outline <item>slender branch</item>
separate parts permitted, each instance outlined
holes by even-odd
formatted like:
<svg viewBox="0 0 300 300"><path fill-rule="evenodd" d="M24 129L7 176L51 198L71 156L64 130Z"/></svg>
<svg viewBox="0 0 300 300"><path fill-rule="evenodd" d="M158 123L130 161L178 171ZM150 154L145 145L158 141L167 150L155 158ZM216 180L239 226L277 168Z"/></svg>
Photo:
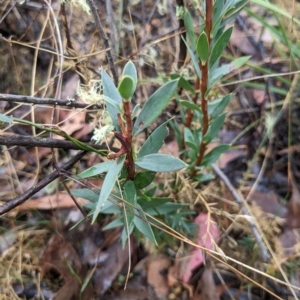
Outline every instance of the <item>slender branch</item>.
<svg viewBox="0 0 300 300"><path fill-rule="evenodd" d="M1 206L0 207L0 215L2 215L22 204L32 196L34 195L50 183L59 177L59 172L56 170L49 175L45 178L40 181L35 185L31 188L21 195L9 201ZM61 169L66 170L70 169L73 165L83 157L87 152L85 151L81 151L72 158L65 164L63 165Z"/></svg>
<svg viewBox="0 0 300 300"><path fill-rule="evenodd" d="M111 50L109 43L109 40L106 35L103 29L103 27L100 20L94 0L87 0L87 2L91 10L95 23L100 35L104 43L105 48L110 49L106 51L106 55L114 80L115 85L118 86L118 76L114 63L112 55Z"/></svg>
<svg viewBox="0 0 300 300"><path fill-rule="evenodd" d="M35 147L55 148L59 148L67 150L72 149L77 150L81 150L82 148L70 141L50 138L41 138L29 136L13 135L0 135L0 144L3 145L10 147L11 146ZM90 146L99 150L106 149L107 149L106 146L98 145L96 145L92 143L86 143L86 145Z"/></svg>
<svg viewBox="0 0 300 300"><path fill-rule="evenodd" d="M50 98L44 98L34 97L22 95L4 94L0 93L0 101L14 102L28 104L47 105L51 105L64 106L72 108L83 108L98 109L103 108L103 105L95 104L92 105L83 103L79 103L75 101L71 100L62 100Z"/></svg>

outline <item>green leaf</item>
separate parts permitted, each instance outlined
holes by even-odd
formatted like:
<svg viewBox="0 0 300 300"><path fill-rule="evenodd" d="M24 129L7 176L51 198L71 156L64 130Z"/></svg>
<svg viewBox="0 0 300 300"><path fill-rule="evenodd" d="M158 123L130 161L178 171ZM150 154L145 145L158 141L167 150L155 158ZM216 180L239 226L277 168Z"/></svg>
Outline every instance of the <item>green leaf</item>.
<svg viewBox="0 0 300 300"><path fill-rule="evenodd" d="M137 217L134 218L134 223L136 227L141 233L147 237L154 243L157 245L157 243L151 227L148 222L143 220L147 220L146 216L143 211L141 206L138 204L137 203L137 208L138 208L137 212L140 217L144 219L141 219Z"/></svg>
<svg viewBox="0 0 300 300"><path fill-rule="evenodd" d="M224 121L225 121L226 113L222 113L224 114L219 115L216 119L212 121L206 134L203 138L204 142L207 144L213 140L220 130L223 125Z"/></svg>
<svg viewBox="0 0 300 300"><path fill-rule="evenodd" d="M169 120L159 126L147 139L143 145L138 153L137 158L139 158L149 154L157 153L158 151L162 146L164 142L165 137L169 134L169 131L166 125L171 121Z"/></svg>
<svg viewBox="0 0 300 300"><path fill-rule="evenodd" d="M194 69L195 69L196 74L200 79L201 77L201 72L199 67L198 60L192 49L191 49L183 37L182 38L187 48L193 64Z"/></svg>
<svg viewBox="0 0 300 300"><path fill-rule="evenodd" d="M113 188L118 177L118 175L123 166L125 159L125 155L123 155L123 156L115 160L113 164L107 174L104 180L100 194L98 201L96 205L95 211L93 215L93 218L92 223L94 223L103 206L107 200Z"/></svg>
<svg viewBox="0 0 300 300"><path fill-rule="evenodd" d="M135 84L133 78L129 76L125 76L123 77L122 77L121 81L118 87L118 90L120 94L124 99L128 101L132 96L135 90Z"/></svg>
<svg viewBox="0 0 300 300"><path fill-rule="evenodd" d="M89 168L77 175L77 177L82 178L86 178L95 176L108 171L112 166L114 162L112 161L106 161L108 162L103 162L95 165Z"/></svg>
<svg viewBox="0 0 300 300"><path fill-rule="evenodd" d="M203 173L196 175L194 178L195 181L202 182L210 181L210 180L214 179L214 176L212 174L208 173Z"/></svg>
<svg viewBox="0 0 300 300"><path fill-rule="evenodd" d="M134 91L136 90L137 80L137 71L135 66L133 62L131 60L127 62L123 70L122 76L128 76L132 78L134 82Z"/></svg>
<svg viewBox="0 0 300 300"><path fill-rule="evenodd" d="M133 181L128 180L125 184L124 187L124 196L125 200L131 204L135 207L137 204L137 198L135 186L133 182ZM134 212L134 208L130 205L126 203L124 203L125 206L127 210L127 219L129 227L131 226L134 218L134 216L132 213ZM124 218L125 220L125 215Z"/></svg>
<svg viewBox="0 0 300 300"><path fill-rule="evenodd" d="M140 104L137 104L134 108L132 112L132 119L136 117L137 117L137 116L140 112L141 111Z"/></svg>
<svg viewBox="0 0 300 300"><path fill-rule="evenodd" d="M108 74L102 69L101 74L103 90L103 95L107 96L112 99L118 104L120 104L122 103L122 99L114 83Z"/></svg>
<svg viewBox="0 0 300 300"><path fill-rule="evenodd" d="M195 104L192 102L185 100L179 100L179 103L183 106L188 108L194 111L200 111L200 110L199 106Z"/></svg>
<svg viewBox="0 0 300 300"><path fill-rule="evenodd" d="M201 166L207 167L205 166L211 166L214 162L218 160L221 154L225 153L230 147L230 145L227 145L223 144L225 145L220 145L211 150L208 154L205 155L201 164Z"/></svg>
<svg viewBox="0 0 300 300"><path fill-rule="evenodd" d="M184 25L187 31L188 37L191 45L192 45L193 48L195 44L194 24L193 20L188 10L186 10L184 16Z"/></svg>
<svg viewBox="0 0 300 300"><path fill-rule="evenodd" d="M0 120L1 122L10 123L12 122L12 118L7 116L3 114L0 114Z"/></svg>
<svg viewBox="0 0 300 300"><path fill-rule="evenodd" d="M170 172L179 170L187 166L183 161L176 157L163 154L151 154L142 157L136 160L135 163L138 167L148 170L156 172Z"/></svg>
<svg viewBox="0 0 300 300"><path fill-rule="evenodd" d="M218 60L225 49L229 42L230 38L233 29L233 25L223 32L223 33L218 39L213 46L209 59L209 66L212 67L215 63Z"/></svg>
<svg viewBox="0 0 300 300"><path fill-rule="evenodd" d="M151 201L148 201L143 198L138 198L138 202L142 207L144 211L149 208L154 208L162 205L166 203L173 203L171 202L173 199L169 197L153 197L149 200Z"/></svg>
<svg viewBox="0 0 300 300"><path fill-rule="evenodd" d="M166 107L171 99L173 95L176 90L178 84L178 80L174 80L165 84L161 87L153 94L152 94L143 107L134 124L133 131L133 135L135 136L147 127L160 116L162 112Z"/></svg>
<svg viewBox="0 0 300 300"><path fill-rule="evenodd" d="M76 190L71 190L71 193L73 196L83 198L89 200L91 203L86 204L85 207L90 208L88 209L94 210L97 202L99 198L100 190L82 189L74 189ZM116 205L109 201L106 201L101 211L101 213L105 214L109 214L120 213L120 208Z"/></svg>
<svg viewBox="0 0 300 300"><path fill-rule="evenodd" d="M113 124L117 131L121 132L120 127L118 121L117 114L120 113L120 105L122 102L122 98L110 77L103 69L101 72L102 83L104 99L106 102L107 109L109 113L112 120ZM107 100L110 99L112 100Z"/></svg>
<svg viewBox="0 0 300 300"><path fill-rule="evenodd" d="M252 56L242 56L244 57L240 57L232 61L231 63L234 67L236 69L240 68L242 66L246 63L248 62L251 57Z"/></svg>
<svg viewBox="0 0 300 300"><path fill-rule="evenodd" d="M191 84L185 79L181 76L178 74L174 73L170 75L170 76L172 80L174 79L178 79L179 77L178 87L185 89L193 94L195 94L195 91Z"/></svg>
<svg viewBox="0 0 300 300"><path fill-rule="evenodd" d="M124 226L124 218L123 216L118 218L117 218L102 228L103 232L104 231L111 229L117 228L121 226Z"/></svg>
<svg viewBox="0 0 300 300"><path fill-rule="evenodd" d="M134 181L135 186L138 190L142 189L146 187L153 182L154 178L155 178L156 172L148 171L144 171L146 172L140 172L135 176Z"/></svg>
<svg viewBox="0 0 300 300"><path fill-rule="evenodd" d="M197 42L196 48L198 56L200 59L203 65L205 64L208 58L209 54L209 44L207 35L205 31L203 31L200 35Z"/></svg>
<svg viewBox="0 0 300 300"><path fill-rule="evenodd" d="M208 110L209 114L211 117L213 119L220 115L224 110L227 106L229 102L233 95L232 94L228 94L222 98L217 99L213 101L208 104Z"/></svg>
<svg viewBox="0 0 300 300"><path fill-rule="evenodd" d="M184 130L184 136L185 144L189 147L193 149L194 151L198 152L198 147L195 142L193 133L192 132L190 129L190 128L185 127Z"/></svg>
<svg viewBox="0 0 300 300"><path fill-rule="evenodd" d="M179 209L186 208L188 205L189 204L175 203L168 202L154 207L150 207L144 210L146 213L152 216L162 215L166 215L173 212L178 210Z"/></svg>

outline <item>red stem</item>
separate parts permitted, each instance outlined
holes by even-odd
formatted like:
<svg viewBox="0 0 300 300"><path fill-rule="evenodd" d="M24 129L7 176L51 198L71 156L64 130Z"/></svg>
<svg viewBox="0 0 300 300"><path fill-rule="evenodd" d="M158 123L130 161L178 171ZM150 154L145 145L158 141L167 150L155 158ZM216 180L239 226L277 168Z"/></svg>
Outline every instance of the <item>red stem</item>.
<svg viewBox="0 0 300 300"><path fill-rule="evenodd" d="M208 105L208 101L205 96L208 87L209 69L208 60L203 64L199 61L199 66L201 70L201 79L200 83L201 99L201 107L203 116L202 139L200 146L198 155L194 166L191 171L190 176L192 179L197 173L196 167L200 165L204 156L207 146L207 145L203 140L203 138L207 132L209 125ZM206 32L210 46L211 40L211 36L210 36L212 28L213 3L213 0L206 0L206 15L205 26Z"/></svg>

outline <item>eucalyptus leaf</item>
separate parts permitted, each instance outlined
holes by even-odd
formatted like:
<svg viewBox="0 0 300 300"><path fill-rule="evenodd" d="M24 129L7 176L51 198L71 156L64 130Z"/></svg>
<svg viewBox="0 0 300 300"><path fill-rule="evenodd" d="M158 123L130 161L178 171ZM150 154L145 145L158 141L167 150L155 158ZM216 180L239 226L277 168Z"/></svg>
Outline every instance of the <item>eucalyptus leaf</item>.
<svg viewBox="0 0 300 300"><path fill-rule="evenodd" d="M78 174L76 177L83 178L87 178L95 176L103 173L108 171L112 166L114 162L112 161L107 161L95 165Z"/></svg>
<svg viewBox="0 0 300 300"><path fill-rule="evenodd" d="M233 28L232 26L223 32L223 33L218 39L213 46L211 52L209 59L209 65L211 68L220 57L228 44L232 33Z"/></svg>
<svg viewBox="0 0 300 300"><path fill-rule="evenodd" d="M134 124L133 129L133 135L135 136L147 127L154 121L157 119L157 118L167 106L173 95L176 90L178 84L178 80L174 80L165 84L161 87L153 94L152 94L143 107Z"/></svg>
<svg viewBox="0 0 300 300"><path fill-rule="evenodd" d="M230 147L230 145L222 144L224 145L220 145L214 148L208 153L205 155L201 164L201 166L207 167L205 166L211 166L214 162L218 160L221 154L225 153Z"/></svg>
<svg viewBox="0 0 300 300"><path fill-rule="evenodd" d="M120 172L123 166L125 159L125 155L122 156L117 159L116 159L108 172L104 180L102 187L97 204L96 205L95 211L93 215L93 218L92 223L94 223L103 206L107 200L114 186Z"/></svg>
<svg viewBox="0 0 300 300"><path fill-rule="evenodd" d="M156 172L170 172L179 170L187 166L183 161L176 157L163 154L150 154L145 156L144 156L136 160L135 163L138 167L148 170Z"/></svg>
<svg viewBox="0 0 300 300"><path fill-rule="evenodd" d="M164 140L169 133L169 131L166 125L171 121L169 120L159 126L147 139L143 145L138 153L137 158L139 158L149 154L157 153L158 151L162 146L164 142Z"/></svg>
<svg viewBox="0 0 300 300"><path fill-rule="evenodd" d="M141 219L137 217L134 218L134 223L137 229L144 235L150 239L153 243L157 245L157 243L151 227L149 223L148 224L146 216L144 213L141 206L138 204L137 205L138 210L137 211L138 215L143 219Z"/></svg>
<svg viewBox="0 0 300 300"><path fill-rule="evenodd" d="M203 31L200 35L197 42L196 48L198 56L200 59L203 65L205 64L208 58L209 54L209 45L208 38L205 31Z"/></svg>

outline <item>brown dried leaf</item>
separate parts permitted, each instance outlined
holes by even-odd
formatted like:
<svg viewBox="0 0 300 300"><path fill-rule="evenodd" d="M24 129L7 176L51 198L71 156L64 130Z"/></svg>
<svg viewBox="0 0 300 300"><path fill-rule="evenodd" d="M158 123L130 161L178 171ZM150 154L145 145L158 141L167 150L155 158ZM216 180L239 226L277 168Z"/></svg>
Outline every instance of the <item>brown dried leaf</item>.
<svg viewBox="0 0 300 300"><path fill-rule="evenodd" d="M159 298L166 298L168 294L169 289L167 277L168 270L171 264L171 263L167 256L162 254L160 254L150 261L147 271L147 279L149 284L153 286L156 293Z"/></svg>
<svg viewBox="0 0 300 300"><path fill-rule="evenodd" d="M299 228L300 226L300 193L296 184L293 179L292 181L291 179L292 189L292 194L290 199L287 205L288 212L287 217L287 224L292 228Z"/></svg>
<svg viewBox="0 0 300 300"><path fill-rule="evenodd" d="M204 270L204 271L201 278L201 299L210 300L216 300L220 299L219 297L217 288L214 282L212 268L210 267L206 267Z"/></svg>

